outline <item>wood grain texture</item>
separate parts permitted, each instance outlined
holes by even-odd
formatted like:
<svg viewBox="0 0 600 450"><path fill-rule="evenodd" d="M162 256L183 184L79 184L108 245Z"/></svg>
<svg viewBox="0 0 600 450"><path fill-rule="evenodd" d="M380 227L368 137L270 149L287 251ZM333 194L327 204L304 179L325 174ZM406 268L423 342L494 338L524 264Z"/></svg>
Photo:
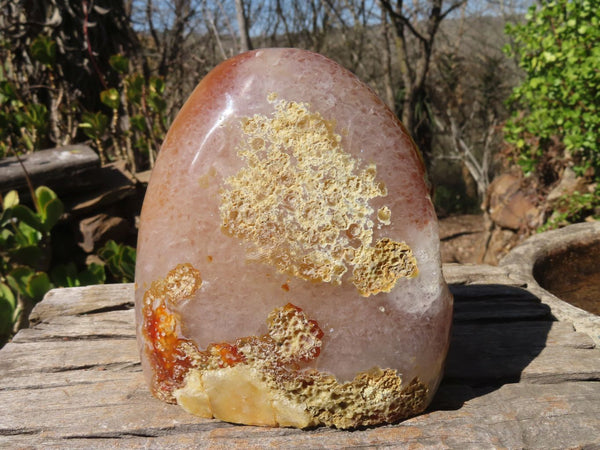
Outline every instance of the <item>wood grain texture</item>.
<svg viewBox="0 0 600 450"><path fill-rule="evenodd" d="M79 189L93 185L97 182L94 178L100 167L100 161L98 156L88 145L71 145L62 147L38 151L21 156L20 159L27 171L34 186L45 185L51 188L60 195L72 189ZM18 157L8 157L0 160L0 192L4 193L12 189L17 190L27 196L27 181Z"/></svg>
<svg viewBox="0 0 600 450"><path fill-rule="evenodd" d="M133 285L128 284L54 290L32 311L32 328L22 331L0 351L0 447L75 448L344 448L361 447L524 448L568 448L600 445L600 351L586 334L575 332L571 323L553 321L547 307L500 269L483 266L463 266L453 272L456 313L445 379L427 413L397 424L353 431L319 428L311 430L277 429L235 425L191 416L177 406L165 404L151 397L142 377L135 337L133 306Z"/></svg>

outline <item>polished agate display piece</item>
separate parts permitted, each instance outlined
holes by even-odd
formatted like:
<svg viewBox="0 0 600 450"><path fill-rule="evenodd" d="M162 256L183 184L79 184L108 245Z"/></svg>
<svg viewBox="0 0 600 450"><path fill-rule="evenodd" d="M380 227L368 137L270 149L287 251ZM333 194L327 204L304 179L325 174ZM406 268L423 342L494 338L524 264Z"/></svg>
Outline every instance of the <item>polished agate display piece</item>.
<svg viewBox="0 0 600 450"><path fill-rule="evenodd" d="M200 416L243 424L304 427L324 425L346 428L394 422L425 410L439 384L448 347L453 300L442 277L437 224L421 158L406 130L378 97L351 73L323 56L297 49L264 49L242 54L219 65L205 77L180 111L165 140L149 184L141 215L136 274L136 306L137 334L144 372L154 396Z"/></svg>

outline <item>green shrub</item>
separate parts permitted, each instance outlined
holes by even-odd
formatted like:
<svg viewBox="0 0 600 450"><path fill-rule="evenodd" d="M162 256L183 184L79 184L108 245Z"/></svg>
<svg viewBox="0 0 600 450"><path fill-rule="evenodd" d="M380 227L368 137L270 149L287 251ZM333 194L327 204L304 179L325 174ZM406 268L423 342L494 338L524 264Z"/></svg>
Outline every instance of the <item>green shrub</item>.
<svg viewBox="0 0 600 450"><path fill-rule="evenodd" d="M98 255L104 262L108 268L110 272L117 282L121 282L125 283L134 281L135 273L136 251L133 247L121 244L119 244L112 240L110 240L99 250Z"/></svg>
<svg viewBox="0 0 600 450"><path fill-rule="evenodd" d="M600 175L600 17L600 2L596 0L552 0L530 7L524 23L507 27L508 34L514 38L514 44L505 50L508 54L517 58L526 77L520 86L515 88L509 100L513 113L505 128L506 139L516 147L518 154L518 161L526 172L533 172L552 140L557 139L563 144L565 151L573 158L575 173L582 175L593 171L596 178Z"/></svg>
<svg viewBox="0 0 600 450"><path fill-rule="evenodd" d="M597 187L600 180L600 69L600 0L551 0L530 7L524 23L507 27L507 32L514 38L514 44L505 50L510 55L516 57L525 74L525 80L514 89L508 103L513 112L505 127L505 138L512 147L511 153L527 175L528 182L541 193L548 192L566 167L572 167L577 176L583 178L594 192L576 193L562 199L547 212L547 219L541 230L553 228L597 216L600 205L600 195Z"/></svg>
<svg viewBox="0 0 600 450"><path fill-rule="evenodd" d="M15 332L24 311L39 302L52 287L72 287L103 283L106 281L105 265L93 263L81 270L73 263L53 265L51 259L51 232L65 210L62 203L52 189L42 186L35 189L33 198L34 210L21 203L17 191L9 191L2 200L2 212L0 216L0 346ZM135 250L130 247L120 246L114 242L109 246L111 251L101 250L112 273L117 273L120 278L133 277L135 262Z"/></svg>

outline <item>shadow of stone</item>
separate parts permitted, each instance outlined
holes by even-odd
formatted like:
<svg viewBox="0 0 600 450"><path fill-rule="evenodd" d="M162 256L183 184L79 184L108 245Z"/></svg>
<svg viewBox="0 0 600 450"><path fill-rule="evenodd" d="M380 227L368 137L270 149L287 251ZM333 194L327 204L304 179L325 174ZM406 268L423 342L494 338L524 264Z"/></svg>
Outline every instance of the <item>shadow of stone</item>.
<svg viewBox="0 0 600 450"><path fill-rule="evenodd" d="M452 334L444 378L429 410L457 410L468 400L491 392L508 383L516 383L521 380L523 371L540 353L546 345L547 337L553 321L549 307L541 302L539 298L527 290L511 286L490 284L479 285L450 285L454 297L454 317Z"/></svg>

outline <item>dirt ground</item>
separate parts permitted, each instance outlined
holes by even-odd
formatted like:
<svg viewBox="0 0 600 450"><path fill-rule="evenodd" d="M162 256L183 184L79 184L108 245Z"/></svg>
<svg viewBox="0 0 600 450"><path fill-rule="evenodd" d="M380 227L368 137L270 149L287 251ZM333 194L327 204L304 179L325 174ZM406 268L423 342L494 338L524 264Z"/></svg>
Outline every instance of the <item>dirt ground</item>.
<svg viewBox="0 0 600 450"><path fill-rule="evenodd" d="M442 261L445 263L478 263L482 253L483 248L484 230L484 221L482 215L457 215L439 219Z"/></svg>

